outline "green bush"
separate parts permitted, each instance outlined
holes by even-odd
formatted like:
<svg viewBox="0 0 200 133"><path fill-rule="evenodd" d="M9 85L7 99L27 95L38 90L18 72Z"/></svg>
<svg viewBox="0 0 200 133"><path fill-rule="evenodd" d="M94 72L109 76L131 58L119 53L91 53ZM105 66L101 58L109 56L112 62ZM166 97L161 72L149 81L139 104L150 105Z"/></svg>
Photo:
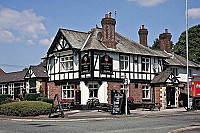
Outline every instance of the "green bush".
<svg viewBox="0 0 200 133"><path fill-rule="evenodd" d="M12 96L8 94L0 94L0 104L3 104L8 98L12 98Z"/></svg>
<svg viewBox="0 0 200 133"><path fill-rule="evenodd" d="M40 97L40 94L36 93L26 93L25 96L25 100L30 101L36 101L37 98Z"/></svg>
<svg viewBox="0 0 200 133"><path fill-rule="evenodd" d="M22 101L20 102L14 102L0 105L0 114L4 115L13 116L18 116L22 117L29 116L34 116L48 114L50 113L51 105L51 104L39 101Z"/></svg>
<svg viewBox="0 0 200 133"><path fill-rule="evenodd" d="M50 99L46 97L39 97L35 100L45 102L52 104L53 100L54 99Z"/></svg>

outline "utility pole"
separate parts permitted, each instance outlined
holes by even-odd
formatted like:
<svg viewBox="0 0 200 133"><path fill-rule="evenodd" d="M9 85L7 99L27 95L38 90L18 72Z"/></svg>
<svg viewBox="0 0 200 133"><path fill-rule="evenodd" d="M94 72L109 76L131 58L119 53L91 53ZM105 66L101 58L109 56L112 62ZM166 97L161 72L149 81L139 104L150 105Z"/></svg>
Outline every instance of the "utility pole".
<svg viewBox="0 0 200 133"><path fill-rule="evenodd" d="M189 110L189 106L190 102L189 97L190 94L188 93L190 93L189 88L189 76L188 78L189 74L189 56L188 41L188 0L186 0L186 47L187 51L186 49L187 57L187 82L188 96L188 112Z"/></svg>

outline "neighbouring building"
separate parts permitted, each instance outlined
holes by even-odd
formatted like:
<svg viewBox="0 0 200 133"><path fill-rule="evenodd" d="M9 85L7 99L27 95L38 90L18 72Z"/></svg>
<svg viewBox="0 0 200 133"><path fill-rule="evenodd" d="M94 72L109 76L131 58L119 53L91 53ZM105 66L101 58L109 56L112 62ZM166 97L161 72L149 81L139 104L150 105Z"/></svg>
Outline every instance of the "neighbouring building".
<svg viewBox="0 0 200 133"><path fill-rule="evenodd" d="M5 73L0 67L0 74L5 74Z"/></svg>
<svg viewBox="0 0 200 133"><path fill-rule="evenodd" d="M27 71L20 71L18 72L14 72L3 74L0 75L0 94L8 94L12 95L14 99L19 98L19 94L23 92L24 91L25 85L24 77Z"/></svg>

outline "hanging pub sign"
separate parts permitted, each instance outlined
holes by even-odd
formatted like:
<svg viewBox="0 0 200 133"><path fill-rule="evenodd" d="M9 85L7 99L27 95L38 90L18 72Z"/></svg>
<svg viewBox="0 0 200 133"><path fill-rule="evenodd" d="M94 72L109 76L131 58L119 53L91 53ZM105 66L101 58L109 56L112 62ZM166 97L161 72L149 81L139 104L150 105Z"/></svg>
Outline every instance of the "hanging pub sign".
<svg viewBox="0 0 200 133"><path fill-rule="evenodd" d="M86 54L82 57L81 62L81 72L84 73L89 73L90 71L90 56L89 58L88 54Z"/></svg>
<svg viewBox="0 0 200 133"><path fill-rule="evenodd" d="M104 55L104 56L100 58L100 69L101 73L112 73L113 71L113 58L112 58L108 55Z"/></svg>
<svg viewBox="0 0 200 133"><path fill-rule="evenodd" d="M113 102L112 113L113 114L119 114L117 115L122 114L122 110L123 98L124 97L123 93L116 92L114 96Z"/></svg>

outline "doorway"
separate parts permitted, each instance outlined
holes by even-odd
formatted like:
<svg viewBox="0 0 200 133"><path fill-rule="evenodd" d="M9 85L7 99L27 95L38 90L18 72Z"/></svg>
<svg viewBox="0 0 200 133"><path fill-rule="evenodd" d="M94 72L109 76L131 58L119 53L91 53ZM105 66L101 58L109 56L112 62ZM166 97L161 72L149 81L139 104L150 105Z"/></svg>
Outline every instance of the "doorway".
<svg viewBox="0 0 200 133"><path fill-rule="evenodd" d="M176 107L175 104L176 106L175 101L176 103L176 99L175 95L176 91L175 92L176 88L174 87L167 87L166 90L167 106L167 108L171 108Z"/></svg>

